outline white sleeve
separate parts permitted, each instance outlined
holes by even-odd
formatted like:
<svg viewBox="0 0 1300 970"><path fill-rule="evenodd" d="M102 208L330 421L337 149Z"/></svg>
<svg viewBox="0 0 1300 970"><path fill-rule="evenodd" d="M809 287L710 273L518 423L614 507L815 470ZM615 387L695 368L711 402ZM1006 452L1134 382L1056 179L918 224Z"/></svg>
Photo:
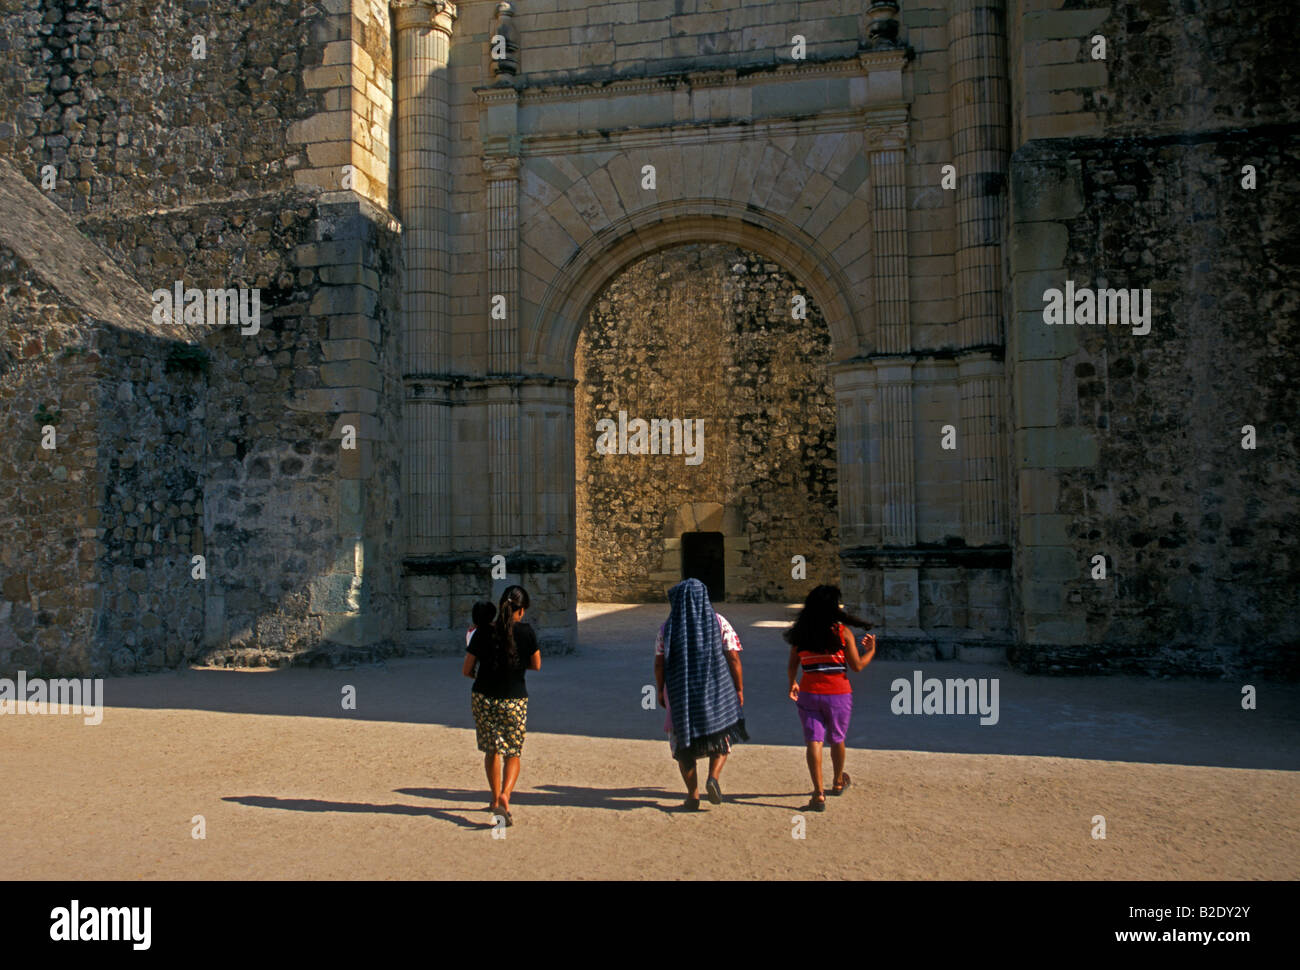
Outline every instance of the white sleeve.
<svg viewBox="0 0 1300 970"><path fill-rule="evenodd" d="M737 634L734 629L722 615L715 612L718 621L724 644L724 649L728 651L739 652L742 648Z"/></svg>

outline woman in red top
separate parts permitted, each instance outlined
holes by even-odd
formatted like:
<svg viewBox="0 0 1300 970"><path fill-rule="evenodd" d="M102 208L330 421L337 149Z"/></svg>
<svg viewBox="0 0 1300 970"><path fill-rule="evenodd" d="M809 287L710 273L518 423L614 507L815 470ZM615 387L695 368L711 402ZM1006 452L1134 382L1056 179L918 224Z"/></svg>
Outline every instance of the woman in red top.
<svg viewBox="0 0 1300 970"><path fill-rule="evenodd" d="M825 811L822 771L822 746L828 739L831 745L834 778L831 795L840 795L851 783L845 770L846 738L852 710L852 690L846 670L861 671L875 655L875 638L870 633L863 636L861 654L847 626L867 627L865 622L845 612L840 605L840 589L822 584L808 594L802 611L784 637L791 647L787 673L790 685L789 697L797 703L807 748L807 763L814 787L811 799L803 810ZM802 682L796 680L802 669Z"/></svg>

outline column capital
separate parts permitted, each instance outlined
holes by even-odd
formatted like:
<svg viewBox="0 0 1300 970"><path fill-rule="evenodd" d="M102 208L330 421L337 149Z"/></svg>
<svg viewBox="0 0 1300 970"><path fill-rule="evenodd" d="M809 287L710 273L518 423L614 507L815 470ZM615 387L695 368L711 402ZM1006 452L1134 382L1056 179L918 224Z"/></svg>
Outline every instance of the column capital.
<svg viewBox="0 0 1300 970"><path fill-rule="evenodd" d="M390 0L390 6L394 12L394 28L400 30L423 27L437 29L449 35L458 13L456 5L448 0Z"/></svg>
<svg viewBox="0 0 1300 970"><path fill-rule="evenodd" d="M518 176L520 161L517 156L483 156L482 161L483 168L486 178L490 181L513 178Z"/></svg>
<svg viewBox="0 0 1300 970"><path fill-rule="evenodd" d="M875 152L901 149L906 148L908 140L908 125L905 121L900 123L868 125L864 130L864 136L865 146L868 151Z"/></svg>

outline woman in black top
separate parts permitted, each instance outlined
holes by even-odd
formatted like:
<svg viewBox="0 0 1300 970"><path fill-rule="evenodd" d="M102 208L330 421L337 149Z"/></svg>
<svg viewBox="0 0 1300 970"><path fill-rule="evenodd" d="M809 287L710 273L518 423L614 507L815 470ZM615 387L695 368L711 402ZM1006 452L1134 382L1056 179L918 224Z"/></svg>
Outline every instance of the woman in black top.
<svg viewBox="0 0 1300 970"><path fill-rule="evenodd" d="M526 670L540 670L541 658L534 630L522 620L530 598L522 587L515 585L507 588L500 599L498 614L494 622L478 627L471 638L463 666L463 675L475 678L471 694L471 707L475 720L478 749L485 753L484 763L492 799L488 810L503 817L506 826L512 825L509 803L520 771L520 761L526 728L527 705Z"/></svg>

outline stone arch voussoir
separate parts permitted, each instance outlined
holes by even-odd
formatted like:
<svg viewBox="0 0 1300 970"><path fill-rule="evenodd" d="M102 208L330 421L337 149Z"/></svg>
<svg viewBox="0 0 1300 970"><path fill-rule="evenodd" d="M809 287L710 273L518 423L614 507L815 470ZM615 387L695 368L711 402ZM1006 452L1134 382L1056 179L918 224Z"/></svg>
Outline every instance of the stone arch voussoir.
<svg viewBox="0 0 1300 970"><path fill-rule="evenodd" d="M854 357L864 343L866 314L843 270L819 242L776 214L750 206L714 199L690 199L659 203L645 207L594 234L575 250L551 280L526 336L525 359L529 368L571 379L574 356L587 307L600 290L620 270L645 255L674 246L705 242L729 243L755 251L781 265L806 287L825 318L837 359Z"/></svg>

